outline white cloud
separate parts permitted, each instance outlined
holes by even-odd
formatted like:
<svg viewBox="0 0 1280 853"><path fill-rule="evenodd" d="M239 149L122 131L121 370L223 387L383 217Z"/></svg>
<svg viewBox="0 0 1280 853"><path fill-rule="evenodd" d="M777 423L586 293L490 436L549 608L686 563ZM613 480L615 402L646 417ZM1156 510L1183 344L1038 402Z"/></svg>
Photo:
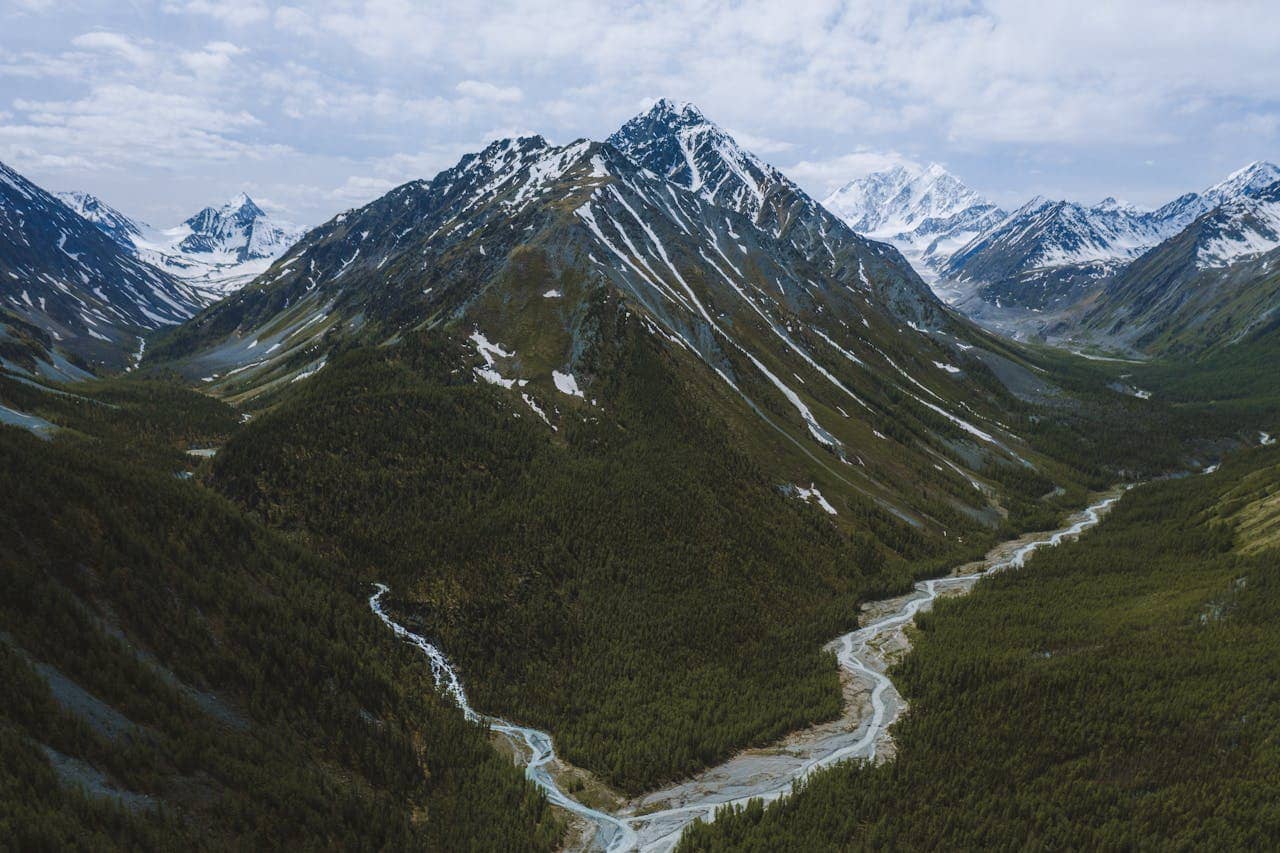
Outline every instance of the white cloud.
<svg viewBox="0 0 1280 853"><path fill-rule="evenodd" d="M185 2L170 2L163 4L164 11L171 14L185 14L206 16L233 27L245 27L263 22L270 18L271 11L263 0L185 0Z"/></svg>
<svg viewBox="0 0 1280 853"><path fill-rule="evenodd" d="M246 53L245 49L231 43L223 41L217 41L206 44L203 49L196 51L188 51L181 54L181 61L194 73L198 76L216 76L227 70L236 56Z"/></svg>
<svg viewBox="0 0 1280 853"><path fill-rule="evenodd" d="M281 6L274 11L273 20L274 26L283 31L298 35L315 35L316 31L314 23L310 15L304 10L291 6Z"/></svg>
<svg viewBox="0 0 1280 853"><path fill-rule="evenodd" d="M395 187L396 183L388 179L372 176L349 176L343 184L324 193L326 198L336 202L345 207L361 206L376 199Z"/></svg>
<svg viewBox="0 0 1280 853"><path fill-rule="evenodd" d="M783 5L767 0L512 0L496 4L402 0L148 0L125 15L112 0L81 0L60 34L42 17L0 10L0 74L11 97L50 109L15 109L0 131L0 150L38 151L132 171L154 157L163 167L215 183L226 179L208 164L232 164L264 183L280 172L302 175L318 200L273 189L283 203L323 208L332 192L366 192L353 175L389 181L428 176L504 128L532 129L554 139L602 138L656 95L690 99L757 153L779 164L815 194L897 159L958 161L963 179L1013 195L1070 187L1145 199L1172 186L1200 187L1247 160L1280 156L1280 53L1274 49L1274 0L1238 0L1228 5L1136 0L1083 9L1077 0L803 0ZM107 97L129 90L128 104Z"/></svg>
<svg viewBox="0 0 1280 853"><path fill-rule="evenodd" d="M97 55L80 52L53 54L34 51L0 53L0 75L14 78L75 80L88 78L93 72L95 61L102 58Z"/></svg>
<svg viewBox="0 0 1280 853"><path fill-rule="evenodd" d="M287 154L288 148L282 145L256 145L237 140L236 133L261 123L247 111L229 111L211 107L200 98L176 93L161 93L130 85L108 84L96 87L81 99L40 101L16 100L12 103L18 118L0 127L0 150L38 149L78 158L106 169L140 166L183 168L202 161L224 161Z"/></svg>
<svg viewBox="0 0 1280 853"><path fill-rule="evenodd" d="M500 86L487 82L472 80L463 80L455 86L456 91L461 95L479 100L500 103L512 103L520 101L523 97L520 87L510 86Z"/></svg>
<svg viewBox="0 0 1280 853"><path fill-rule="evenodd" d="M797 143L742 131L731 128L724 129L733 136L738 143L760 156L789 152L796 147Z"/></svg>
<svg viewBox="0 0 1280 853"><path fill-rule="evenodd" d="M102 51L116 55L137 66L144 66L150 64L152 58L149 52L126 36L114 32L96 31L82 34L71 39L71 44L82 49Z"/></svg>

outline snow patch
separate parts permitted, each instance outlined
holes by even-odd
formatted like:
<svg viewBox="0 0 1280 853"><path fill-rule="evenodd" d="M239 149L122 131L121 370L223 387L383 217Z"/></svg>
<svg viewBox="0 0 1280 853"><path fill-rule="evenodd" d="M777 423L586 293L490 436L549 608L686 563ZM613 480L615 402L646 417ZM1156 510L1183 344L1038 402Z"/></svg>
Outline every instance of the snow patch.
<svg viewBox="0 0 1280 853"><path fill-rule="evenodd" d="M807 502L816 502L823 510L832 515L837 515L837 511L825 498L820 492L815 484L811 483L810 487L807 489L798 485L794 486L796 496Z"/></svg>
<svg viewBox="0 0 1280 853"><path fill-rule="evenodd" d="M579 387L575 378L572 374L564 373L553 370L552 377L556 388L563 393L568 395L580 397L585 399L585 395Z"/></svg>

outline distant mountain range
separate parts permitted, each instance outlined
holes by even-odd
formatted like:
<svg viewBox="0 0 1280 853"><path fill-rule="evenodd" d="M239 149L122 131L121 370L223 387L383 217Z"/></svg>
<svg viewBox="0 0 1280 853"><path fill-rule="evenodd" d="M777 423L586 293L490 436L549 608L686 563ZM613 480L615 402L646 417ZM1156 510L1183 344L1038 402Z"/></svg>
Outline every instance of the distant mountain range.
<svg viewBox="0 0 1280 853"><path fill-rule="evenodd" d="M190 285L140 259L111 235L113 230L128 229L129 224L99 209L100 223L92 223L55 196L0 163L0 282L0 304L9 315L42 332L46 339L37 343L26 336L31 351L17 360L48 375L65 378L80 369L69 367L67 356L80 361L81 366L126 367L131 354L141 353L143 333L187 320L207 301ZM17 338L19 324L6 323L5 337Z"/></svg>
<svg viewBox="0 0 1280 853"><path fill-rule="evenodd" d="M1182 322L1223 333L1222 323L1209 320L1222 301L1206 303L1180 291L1194 285L1203 297L1206 280L1230 281L1238 290L1249 277L1231 269L1280 245L1279 212L1274 201L1280 167L1256 161L1202 192L1186 194L1157 209L1146 210L1108 198L1095 205L1037 197L1006 215L936 165L920 171L898 166L851 182L828 198L826 205L857 230L892 241L928 276L939 294L982 323L1012 336L1043 335L1075 344L1096 343L1128 349L1160 346L1166 331ZM1178 319L1164 313L1185 304L1198 304L1200 315ZM1254 324L1233 322L1228 340L1245 332ZM1181 347L1210 346L1208 339L1197 344L1178 334ZM1244 303L1254 307L1257 298L1245 298ZM926 243L934 232L943 236Z"/></svg>
<svg viewBox="0 0 1280 853"><path fill-rule="evenodd" d="M1046 330L1050 335L1083 344L1098 342L1133 350L1185 354L1223 348L1276 328L1280 303L1280 180L1263 188L1247 187L1239 196L1210 209L1173 236L1140 256L1078 307L1073 315Z"/></svg>
<svg viewBox="0 0 1280 853"><path fill-rule="evenodd" d="M896 245L916 266L918 272L932 280L937 278L935 267L976 236L1005 218L1006 213L934 162L923 169L900 165L851 181L828 196L823 204L856 231Z"/></svg>
<svg viewBox="0 0 1280 853"><path fill-rule="evenodd" d="M608 273L711 366L726 358L719 321L686 293L686 274L664 282L665 270L679 270L667 253L668 243L710 241L684 247L703 279L727 281L760 274L794 311L801 291L820 289L823 275L868 294L890 321L942 333L956 324L933 292L984 325L1011 336L1126 349L1208 346L1208 334L1183 336L1181 322L1231 341L1258 325L1239 313L1268 306L1247 284L1270 271L1264 264L1253 275L1237 270L1280 245L1279 167L1259 161L1201 192L1187 194L1151 211L1108 198L1095 205L1036 197L1009 214L938 165L898 166L851 181L819 204L781 171L752 154L691 104L663 99L601 141L554 147L540 137L501 140L434 179L401 186L402 205L431 217L453 211L425 238L417 221L375 206L345 214L306 234L273 218L243 193L169 228L155 228L128 216L87 192L69 192L53 198L9 170L6 184L13 208L30 214L12 220L14 246L38 247L45 261L9 251L15 277L49 278L83 290L72 299L82 328L69 327L71 309L35 311L34 286L4 296L11 316L48 332L54 345L102 364L123 365L120 348L144 332L177 323L274 269L265 286L183 332L170 346L199 352L211 328L221 332L257 320L317 322L313 309L352 305L351 322L392 324L432 306L456 314L467 309L446 299L446 281L508 274L507 257L523 244L500 239L497 256L481 245L480 262L443 249L445 239L489 226L478 215L507 184L522 182L521 196L501 210L525 212L553 186L564 185L566 201L587 189L577 170L587 168L592 192L576 209L572 236L556 234L549 268L565 271L579 262L564 247L596 244L584 253L591 264L618 267ZM125 264L133 276L99 271L129 293L127 306L71 271L63 246L84 228L66 226L68 212L100 233L94 262ZM692 209L730 212L751 225L746 235L731 220L694 223ZM221 349L200 377L247 365ZM421 253L440 254L432 263L411 265L402 246L423 238ZM255 366L282 365L292 349L281 346L263 360L253 353ZM362 270L377 280L356 294L344 284ZM1242 297L1205 302L1204 295L1228 284ZM411 276L440 281L415 290L389 283ZM386 218L351 232L354 216ZM1229 323L1215 313L1227 302L1234 306ZM479 171L490 174L490 184L472 186ZM320 306L321 295L332 290L334 306ZM382 292L376 312L362 304ZM387 245L387 222L401 226ZM631 221L641 228L639 237L623 226Z"/></svg>
<svg viewBox="0 0 1280 853"><path fill-rule="evenodd" d="M62 200L126 249L145 261L196 287L211 301L235 290L263 271L302 235L303 229L273 219L246 194L240 193L219 207L207 207L177 226L157 229L126 216L91 194L80 192L59 193Z"/></svg>
<svg viewBox="0 0 1280 853"><path fill-rule="evenodd" d="M133 219L84 191L52 194L0 163L0 278L9 283L0 289L0 357L6 365L60 379L82 378L88 369L120 369L135 363L145 349L144 336L158 329L186 321L201 308L250 281L296 240L300 230L274 221L243 193L220 207L208 207L177 227L159 230Z"/></svg>

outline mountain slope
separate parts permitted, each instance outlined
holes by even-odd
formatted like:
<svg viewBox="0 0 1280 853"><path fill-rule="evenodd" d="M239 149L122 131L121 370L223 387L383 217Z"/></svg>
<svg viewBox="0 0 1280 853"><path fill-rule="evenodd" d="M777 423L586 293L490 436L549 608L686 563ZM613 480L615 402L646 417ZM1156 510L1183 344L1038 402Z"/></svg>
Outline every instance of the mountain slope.
<svg viewBox="0 0 1280 853"><path fill-rule="evenodd" d="M1265 672L1280 646L1276 494L1280 487L1280 452L1264 447L1228 459L1216 474L1161 480L1130 491L1101 525L1082 539L1039 553L1025 569L992 577L962 599L940 602L933 612L917 617L911 651L891 673L912 709L894 729L894 758L880 765L852 762L813 777L796 796L754 805L688 830L679 851L829 851L859 849L1153 848L1176 849L1268 847L1280 831L1272 734L1280 724L1280 703Z"/></svg>
<svg viewBox="0 0 1280 853"><path fill-rule="evenodd" d="M842 219L857 232L892 243L911 260L921 274L936 277L935 267L981 232L1002 220L1007 214L934 162L924 169L899 165L852 181L835 191L823 201L823 205Z"/></svg>
<svg viewBox="0 0 1280 853"><path fill-rule="evenodd" d="M57 347L96 365L114 369L129 365L129 355L140 349L141 334L191 318L203 300L185 284L137 259L97 226L88 221L63 202L0 163L0 295L0 303L8 311L47 333Z"/></svg>
<svg viewBox="0 0 1280 853"><path fill-rule="evenodd" d="M92 194L78 191L56 193L57 197L83 218L94 224L122 247L131 251L147 226L138 223Z"/></svg>
<svg viewBox="0 0 1280 853"><path fill-rule="evenodd" d="M877 270L870 278L872 289L883 305L903 319L931 325L941 322L936 299L901 255L890 245L867 240L852 231L781 172L739 146L734 139L691 104L661 99L651 109L627 122L606 140L632 161L718 207L736 211L776 239L786 241L811 260L827 256L837 268L846 267L846 277L855 265Z"/></svg>
<svg viewBox="0 0 1280 853"><path fill-rule="evenodd" d="M561 830L543 799L434 686L416 651L404 647L367 611L367 587L342 580L337 564L287 541L190 476L196 460L181 449L221 443L238 423L234 411L207 396L155 382L99 382L70 392L0 377L0 406L55 425L51 438L0 424L0 470L8 487L0 508L0 577L7 591L0 605L0 833L13 849L190 850L310 848L553 850Z"/></svg>
<svg viewBox="0 0 1280 853"><path fill-rule="evenodd" d="M1199 193L1188 193L1154 211L1154 218L1167 223L1174 230L1179 230L1189 225L1200 216L1223 204L1239 200L1265 189L1280 180L1280 167L1266 161L1255 161L1234 172L1222 181Z"/></svg>
<svg viewBox="0 0 1280 853"><path fill-rule="evenodd" d="M1036 198L955 252L941 268L942 277L972 291L977 298L1000 307L1006 306L1043 311L1060 309L1073 304L1100 281L1116 273L1124 264L1164 238L1175 229L1142 212L1109 199L1091 208L1076 203Z"/></svg>
<svg viewBox="0 0 1280 853"><path fill-rule="evenodd" d="M1141 256L1082 307L1083 315L1079 322L1064 323L1061 333L1071 338L1154 353L1186 355L1226 347L1274 327L1280 298L1280 180L1263 189L1250 189L1246 195L1212 209L1175 236Z"/></svg>

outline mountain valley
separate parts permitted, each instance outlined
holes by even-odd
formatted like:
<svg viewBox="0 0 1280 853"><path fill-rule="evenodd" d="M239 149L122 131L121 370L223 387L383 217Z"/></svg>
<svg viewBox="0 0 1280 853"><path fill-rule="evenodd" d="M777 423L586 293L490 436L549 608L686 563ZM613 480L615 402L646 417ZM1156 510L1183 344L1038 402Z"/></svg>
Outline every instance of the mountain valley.
<svg viewBox="0 0 1280 853"><path fill-rule="evenodd" d="M1273 372L1280 279L1280 170L1262 162L1156 210L1036 199L1009 214L938 166L893 168L846 184L821 203L689 102L662 98L600 140L508 136L303 232L276 220L244 194L165 230L143 225L87 193L50 194L6 166L0 175L0 423L0 459L10 484L0 568L14 595L0 607L0 657L8 674L0 717L0 834L26 848L256 848L796 850L907 846L1043 846L1262 845L1272 831L1269 727L1280 717L1255 675L1270 665L1280 391ZM851 761L820 760L763 801L727 767L821 726L871 734ZM880 615L891 628L854 667L848 645ZM712 793L660 832L661 813L701 784ZM864 722L892 690L896 722Z"/></svg>

